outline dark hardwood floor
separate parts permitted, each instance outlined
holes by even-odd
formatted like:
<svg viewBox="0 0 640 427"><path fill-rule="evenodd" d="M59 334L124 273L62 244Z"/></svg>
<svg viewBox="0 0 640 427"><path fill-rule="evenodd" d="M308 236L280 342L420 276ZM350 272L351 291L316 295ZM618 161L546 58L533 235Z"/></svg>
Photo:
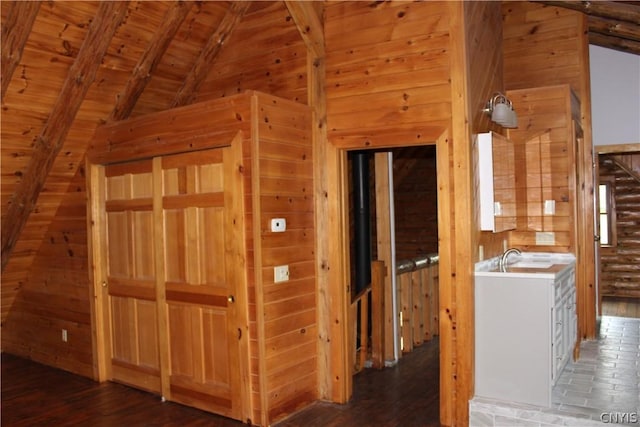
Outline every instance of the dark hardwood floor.
<svg viewBox="0 0 640 427"><path fill-rule="evenodd" d="M7 354L2 354L1 379L1 423L2 427L17 426L95 426L99 427L124 426L186 426L235 427L243 423L170 402L162 402L158 396L110 382L100 384L91 380ZM402 358L396 366L379 371L368 369L354 376L354 396L348 404L340 405L319 402L294 414L274 425L279 427L310 426L428 426L439 425L439 349L438 340L434 339Z"/></svg>
<svg viewBox="0 0 640 427"><path fill-rule="evenodd" d="M185 426L236 427L246 424L170 402L162 402L158 396L118 384L108 382L100 384L91 380L7 354L1 354L1 423L2 427L61 426ZM318 402L275 424L278 427L381 426L439 426L439 345L436 339L419 347L412 353L404 356L396 366L379 371L368 368L354 377L354 391L352 399L345 405ZM607 297L603 299L602 315L640 318L640 300Z"/></svg>

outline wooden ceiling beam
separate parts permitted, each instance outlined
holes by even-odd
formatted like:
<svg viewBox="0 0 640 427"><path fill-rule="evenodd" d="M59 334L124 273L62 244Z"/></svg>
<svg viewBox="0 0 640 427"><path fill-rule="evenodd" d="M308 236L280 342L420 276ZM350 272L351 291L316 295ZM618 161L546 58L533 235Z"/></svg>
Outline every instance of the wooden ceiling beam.
<svg viewBox="0 0 640 427"><path fill-rule="evenodd" d="M636 25L640 20L640 5L636 4L616 1L536 1L534 2L548 5L571 9L581 12L587 15L594 16L628 22Z"/></svg>
<svg viewBox="0 0 640 427"><path fill-rule="evenodd" d="M312 53L315 58L324 58L325 54L325 45L323 24L314 7L313 2L294 0L286 0L285 3L297 27L300 34L306 45L308 50Z"/></svg>
<svg viewBox="0 0 640 427"><path fill-rule="evenodd" d="M216 30L211 36L203 49L173 101L171 106L172 108L182 106L191 103L199 88L206 78L209 72L224 44L227 41L249 7L251 3L250 1L231 1L229 8Z"/></svg>
<svg viewBox="0 0 640 427"><path fill-rule="evenodd" d="M139 99L163 56L177 33L181 25L187 16L193 5L192 1L178 1L172 3L171 8L167 11L161 24L156 30L153 37L138 62L133 71L131 78L129 79L123 92L119 93L117 97L116 104L108 119L109 122L114 121L123 120L129 117Z"/></svg>
<svg viewBox="0 0 640 427"><path fill-rule="evenodd" d="M1 48L1 80L2 80L0 97L3 100L14 72L21 60L22 54L40 7L40 1L13 1L1 30L2 43Z"/></svg>
<svg viewBox="0 0 640 427"><path fill-rule="evenodd" d="M597 33L609 36L617 37L628 40L640 42L640 25L631 23L618 21L605 18L590 16L588 19L588 26L590 33Z"/></svg>
<svg viewBox="0 0 640 427"><path fill-rule="evenodd" d="M640 55L640 41L631 40L599 33L595 32L589 32L589 44L595 45L619 51L633 54Z"/></svg>
<svg viewBox="0 0 640 427"><path fill-rule="evenodd" d="M35 142L32 156L10 201L6 215L2 219L1 242L1 269L4 270L21 232L36 204L37 200L49 173L72 125L89 88L94 80L103 58L116 31L125 16L129 2L104 1L99 3L96 15L89 27L76 59L70 68L61 90L48 118Z"/></svg>

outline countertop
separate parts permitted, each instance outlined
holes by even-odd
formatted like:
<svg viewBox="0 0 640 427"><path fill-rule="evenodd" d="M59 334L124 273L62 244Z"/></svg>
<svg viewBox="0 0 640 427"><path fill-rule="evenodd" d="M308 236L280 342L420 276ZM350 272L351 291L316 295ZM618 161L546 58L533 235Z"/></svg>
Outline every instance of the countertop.
<svg viewBox="0 0 640 427"><path fill-rule="evenodd" d="M499 266L499 257L494 258L476 263L475 268L475 276L508 277L516 278L521 277L554 278L568 268L575 264L575 258L574 254L564 253L523 252L520 256L511 254L506 271L500 271ZM539 265L536 267L532 266Z"/></svg>

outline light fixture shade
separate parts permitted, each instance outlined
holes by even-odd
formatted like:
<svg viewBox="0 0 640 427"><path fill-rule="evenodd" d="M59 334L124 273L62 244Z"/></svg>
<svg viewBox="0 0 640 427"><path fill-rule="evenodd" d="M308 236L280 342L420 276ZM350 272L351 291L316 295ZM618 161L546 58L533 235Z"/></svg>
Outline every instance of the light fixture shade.
<svg viewBox="0 0 640 427"><path fill-rule="evenodd" d="M499 103L494 105L493 111L491 116L491 120L503 126L507 124L511 121L512 111L507 104L503 103Z"/></svg>
<svg viewBox="0 0 640 427"><path fill-rule="evenodd" d="M488 101L486 107L483 111L491 116L491 120L500 125L506 128L514 128L518 126L518 122L517 115L513 108L511 101L504 95L498 92Z"/></svg>

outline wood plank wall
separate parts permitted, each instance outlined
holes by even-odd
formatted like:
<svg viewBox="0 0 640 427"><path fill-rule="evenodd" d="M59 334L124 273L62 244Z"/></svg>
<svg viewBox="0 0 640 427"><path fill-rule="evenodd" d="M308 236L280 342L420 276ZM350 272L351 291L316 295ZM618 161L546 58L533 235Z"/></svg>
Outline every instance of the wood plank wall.
<svg viewBox="0 0 640 427"><path fill-rule="evenodd" d="M477 133L492 131L505 135L505 129L491 121L489 116L482 111L492 96L497 92L504 93L503 76L502 33L501 13L492 5L481 2L470 2L466 7L466 16L468 20L466 27L468 44L469 84L469 104L472 116L472 132ZM479 232L478 240L482 258L487 259L498 255L503 252L504 242L509 235L505 232L499 233ZM478 173L473 173L475 193L475 213L480 211L479 183L477 181ZM474 157L473 162L473 170L478 171L477 163L478 159Z"/></svg>
<svg viewBox="0 0 640 427"><path fill-rule="evenodd" d="M313 191L313 152L311 133L311 108L259 93L254 113L258 127L252 150L252 162L255 268L261 270L256 272L256 290L258 339L264 348L259 352L259 365L263 371L262 422L266 425L317 399L317 335L314 196ZM289 281L274 283L274 266L289 265ZM280 233L270 232L270 221L274 218L285 218L287 231Z"/></svg>
<svg viewBox="0 0 640 427"><path fill-rule="evenodd" d="M83 203L86 196L84 182L79 186L71 183L85 180L74 176L82 173L83 157L96 126L109 116L119 92L123 87L171 2L132 2L126 24L119 29L93 85L48 179L45 188L2 276L2 350L83 375L92 376L86 356L90 351L90 325L84 319L69 327L69 345L61 346L60 329L69 319L67 304L71 295L79 300L72 305L89 309L86 246L86 216L75 203ZM97 5L93 2L51 2L42 5L23 55L24 73L15 72L3 102L2 151L2 212L31 153L32 140L44 122L83 38L88 21L93 18ZM249 89L257 89L306 103L306 49L282 2L255 2L238 28L241 36L229 38L211 75L203 86L198 101L231 95ZM228 2L199 2L193 7L133 111L133 118L168 108L192 63L189 55L196 55L227 9ZM286 45L266 47L280 36L286 37ZM74 266L58 261L68 259L70 248L73 252ZM11 2L2 2L3 23ZM14 298L20 293L20 304L12 305ZM86 289L82 295L77 294L79 286ZM244 19L250 28L243 31ZM57 338L57 345L50 344Z"/></svg>
<svg viewBox="0 0 640 427"><path fill-rule="evenodd" d="M3 351L25 356L42 363L89 377L93 376L93 358L87 263L86 201L84 168L80 168L71 183L67 195L59 206L54 220L49 226L34 258L35 268L28 270L28 276L3 324ZM67 330L68 342L64 343L61 338L62 328Z"/></svg>
<svg viewBox="0 0 640 427"><path fill-rule="evenodd" d="M247 90L256 90L301 103L307 104L308 83L307 68L307 49L284 3L279 1L254 2L221 52L213 68L199 91L196 101L200 101L232 95Z"/></svg>
<svg viewBox="0 0 640 427"><path fill-rule="evenodd" d="M576 280L578 287L577 299L579 334L582 338L594 338L596 333L596 288L595 275L596 255L593 240L595 233L595 223L592 213L594 190L593 151L588 39L586 16L579 12L532 2L509 2L502 2L504 41L504 81L506 90L510 90L567 84L572 88L580 102L580 119L583 135L578 141L575 164L578 171L576 184L576 231L572 245L581 251L577 254ZM513 105L518 112L518 104Z"/></svg>
<svg viewBox="0 0 640 427"><path fill-rule="evenodd" d="M518 107L519 128L509 130L509 136L514 145L516 160L517 229L510 233L509 239L510 245L526 251L543 252L576 252L576 240L574 234L576 200L575 199L575 143L572 136L572 122L571 98L575 99L568 85L546 87L508 91L508 96ZM546 244L537 241L538 232L554 233L554 242ZM544 200L554 200L556 213L552 215L544 215Z"/></svg>
<svg viewBox="0 0 640 427"><path fill-rule="evenodd" d="M615 155L600 154L599 159L599 174L600 182L608 181L613 183L614 207L614 215L616 219L616 245L612 247L601 247L600 280L600 293L604 296L614 296L640 298L640 184L638 180L640 173L640 152ZM610 160L609 156L613 157L632 171L635 176L622 169Z"/></svg>
<svg viewBox="0 0 640 427"><path fill-rule="evenodd" d="M436 148L431 146L395 149L393 153L394 157L394 188L396 255L397 260L411 259L419 256L438 252L437 180L436 155Z"/></svg>
<svg viewBox="0 0 640 427"><path fill-rule="evenodd" d="M463 19L458 9L454 11L463 26L457 28L453 39L450 30L455 6L442 2L408 3L384 3L343 2L328 4L325 9L325 32L327 52L327 93L329 140L336 147L346 149L403 146L439 142L440 152L438 178L448 206L454 207L458 189L452 182L451 165L468 155L471 148L471 137L452 144L446 131L451 125L452 116L459 115L461 123L473 123L472 132L488 131L488 122L479 111L494 90L502 90L500 44L500 5L487 2L467 6ZM470 273L478 250L469 248L480 241L473 207L460 214L459 242L469 238L464 247L457 248L453 229L454 212L444 207L448 218L440 218L441 236L441 289L448 289L440 303L441 317L441 421L446 425L468 423L468 402L473 390L472 369L473 345L472 334L467 333L462 342L457 342L456 321L466 325L472 314L472 280ZM469 92L456 93L468 104L453 107L452 102L452 47L465 40L464 32L470 33L466 40L476 40L457 50L460 69L456 69L456 78L471 78L471 84L460 86ZM457 166L463 171L455 179L466 180L468 188L472 188L473 167L470 161ZM460 306L464 313L456 312L456 296L465 299ZM461 273L452 282L454 262ZM470 194L460 195L474 207ZM482 49L492 52L487 59ZM462 261L452 256L464 255ZM471 58L481 59L473 64Z"/></svg>
<svg viewBox="0 0 640 427"><path fill-rule="evenodd" d="M69 209L58 209L65 200L86 197L83 183L80 190L72 183L83 167L85 151L97 125L104 122L111 112L118 94L130 76L139 57L171 2L131 2L126 24L120 27L106 55L96 78L79 111L39 198L35 211L31 214L2 277L2 317L4 323L11 310L21 317L22 307L12 307L14 298L23 290L31 290L32 282L27 276L42 277L51 265L49 257L63 259L68 249L64 246L45 244L53 233L64 231L68 239L78 245L75 257L79 265L86 262L86 226L86 215L69 215ZM34 141L44 124L83 40L89 22L93 19L98 6L98 2L49 2L42 4L25 48L18 72L14 73L3 102L2 122L2 213L6 212L7 204L33 151ZM88 288L87 271L79 267L72 283L54 274L48 281L49 287L44 288L34 282L36 293L22 294L23 301L46 301L46 315L40 315L40 323L27 321L18 331L3 323L2 334L2 349L81 374L86 374L86 360L70 363L74 355L61 348L44 357L53 349L45 337L60 334L58 314L66 310L57 295L73 295L82 277ZM154 100L137 109L135 114L140 115L159 110L173 98L165 89L181 82L179 73L156 77L160 82ZM192 11L186 21L193 21L202 11L209 21L206 25L215 27L222 15L217 16L212 9L224 8L225 3L208 2ZM28 347L15 348L12 344L22 339L14 334L28 333L31 339ZM90 335L88 324L78 324L78 339L83 340ZM2 2L2 23L12 2ZM192 37L187 40L191 51L197 48L197 41ZM167 68L176 69L169 59ZM182 61L181 66L187 67L189 61Z"/></svg>
<svg viewBox="0 0 640 427"><path fill-rule="evenodd" d="M362 2L337 2L327 4L325 10L325 30L327 65L327 76L326 80L329 138L334 145L351 149L424 144L433 143L448 126L451 108L450 101L448 44L449 40L447 12L442 3L380 3L373 5Z"/></svg>

